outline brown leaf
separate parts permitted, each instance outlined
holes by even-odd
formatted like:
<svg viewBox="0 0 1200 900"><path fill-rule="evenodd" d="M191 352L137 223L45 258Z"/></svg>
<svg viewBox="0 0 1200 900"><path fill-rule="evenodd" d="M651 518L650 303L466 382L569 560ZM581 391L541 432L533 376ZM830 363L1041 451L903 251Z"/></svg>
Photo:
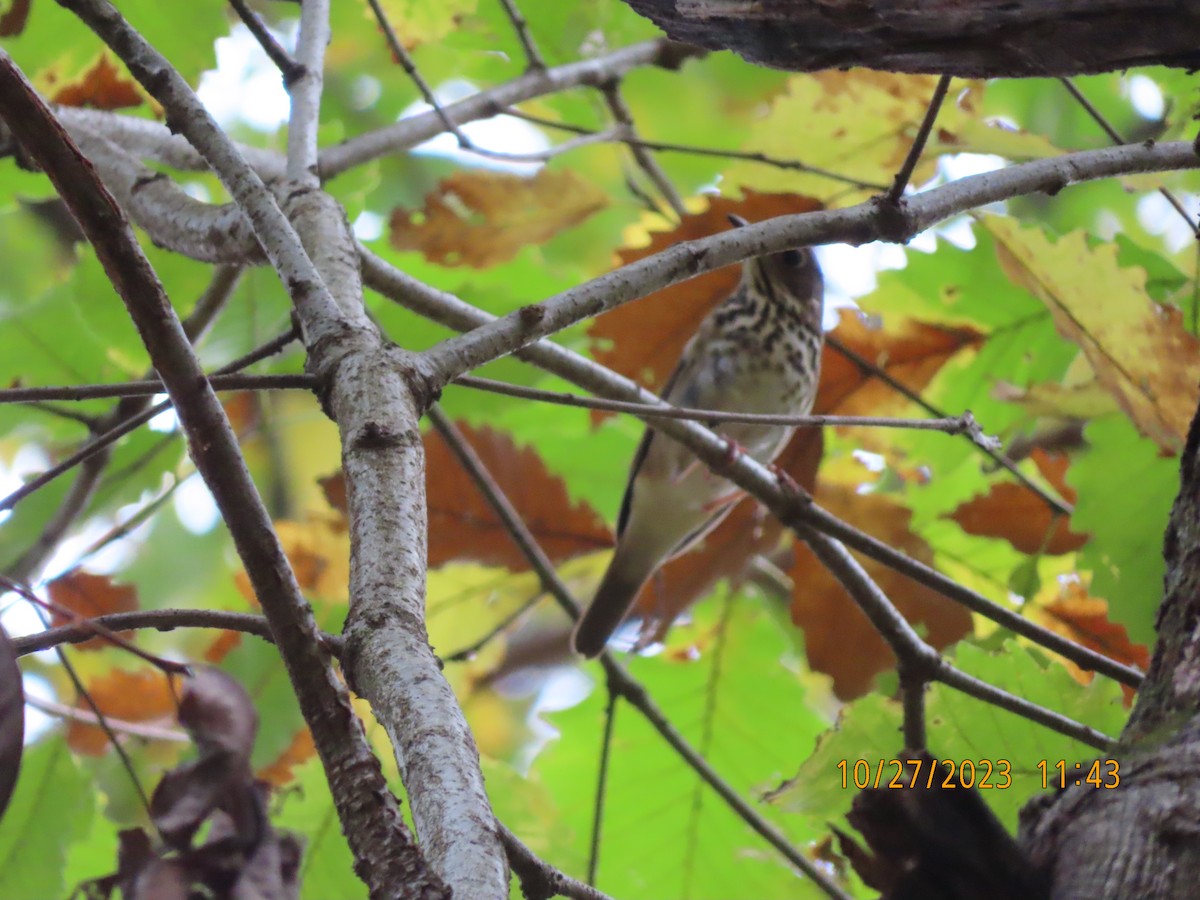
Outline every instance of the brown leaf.
<svg viewBox="0 0 1200 900"><path fill-rule="evenodd" d="M507 435L485 427L477 429L464 423L458 423L463 437L476 451L549 557L556 562L611 546L611 533L600 516L585 503L571 503L562 480L549 474L533 448L518 448ZM428 566L436 568L456 559L506 567L513 571L526 571L529 565L494 512L438 433L430 430L424 437L427 478L429 522Z"/></svg>
<svg viewBox="0 0 1200 900"><path fill-rule="evenodd" d="M311 732L306 726L297 731L287 748L270 764L259 770L257 777L276 788L283 787L295 778L295 769L314 756L315 746Z"/></svg>
<svg viewBox="0 0 1200 900"><path fill-rule="evenodd" d="M844 701L868 692L875 675L896 665L892 652L837 579L827 571L806 545L797 541L794 562L790 572L794 585L791 613L794 623L804 630L808 662L812 668L832 676L835 694ZM886 494L857 494L853 485L821 485L816 500L833 515L868 531L879 540L921 562L932 563L932 551L924 541L910 530L911 512ZM858 557L866 571L910 623L923 625L926 640L939 649L972 632L971 613L927 587L912 581L876 561Z"/></svg>
<svg viewBox="0 0 1200 900"><path fill-rule="evenodd" d="M130 722L145 722L173 715L176 707L176 701L167 676L149 667L132 672L116 668L87 681L88 693L102 714ZM95 725L72 721L67 729L67 744L77 752L90 755L100 755L107 749L108 739L102 729ZM76 705L79 709L92 710L81 698Z"/></svg>
<svg viewBox="0 0 1200 900"><path fill-rule="evenodd" d="M349 571L349 540L343 517L331 515L311 515L300 521L283 520L275 522L275 529L301 590L327 600L347 601L348 597ZM258 603L248 576L243 568L235 574L235 583L240 593L252 604Z"/></svg>
<svg viewBox="0 0 1200 900"><path fill-rule="evenodd" d="M873 324L871 319L853 310L841 310L839 325L828 336L913 391L921 391L953 356L964 349L982 345L986 335L967 327L950 327L911 320L888 320L886 329ZM821 381L814 409L815 414L864 415L886 415L910 402L895 389L868 372L827 342L823 356Z"/></svg>
<svg viewBox="0 0 1200 900"><path fill-rule="evenodd" d="M241 644L242 636L240 632L229 630L221 630L203 651L203 657L206 662L214 665L219 663L231 652Z"/></svg>
<svg viewBox="0 0 1200 900"><path fill-rule="evenodd" d="M105 52L100 55L94 64L75 79L61 85L51 96L52 101L66 106L87 107L103 110L112 110L139 106L144 100L136 82L127 75L123 67L118 67Z"/></svg>
<svg viewBox="0 0 1200 900"><path fill-rule="evenodd" d="M261 422L262 416L262 407L260 395L252 391L243 391L224 396L221 401L223 407L233 429L239 439L243 439L257 428Z"/></svg>
<svg viewBox="0 0 1200 900"><path fill-rule="evenodd" d="M32 0L14 0L12 5L0 18L0 37L12 37L20 35L24 29L31 6Z"/></svg>
<svg viewBox="0 0 1200 900"><path fill-rule="evenodd" d="M344 516L348 514L348 510L345 481L343 473L339 469L337 473L317 479L328 504Z"/></svg>
<svg viewBox="0 0 1200 900"><path fill-rule="evenodd" d="M625 304L595 320L587 333L594 341L603 345L592 350L596 361L638 381L649 389L656 389L666 381L681 353L683 347L707 312L734 290L740 277L740 266L730 266L665 288L633 303ZM789 194L763 194L747 191L743 201L714 196L703 213L685 216L674 231L652 233L648 246L619 250L620 263L625 265L662 251L679 242L703 237L730 229L728 214L737 214L752 222L787 214L807 212L821 208L820 204L810 198ZM595 413L592 420L599 421L605 414Z"/></svg>
<svg viewBox="0 0 1200 900"><path fill-rule="evenodd" d="M596 187L571 171L542 169L532 178L490 171L460 171L443 180L436 190L426 195L423 211L395 209L390 220L392 246L401 250L419 250L430 260L442 265L485 268L511 259L525 245L543 243L608 205L607 197Z"/></svg>
<svg viewBox="0 0 1200 900"><path fill-rule="evenodd" d="M182 764L164 774L151 799L151 817L167 843L175 849L186 849L200 826L217 807L223 809L232 818L232 827L238 834L249 828L257 835L253 812L258 800L254 793L249 767L249 761L258 727L258 716L249 695L236 679L216 668L201 665L184 680L177 718L195 741L200 754L196 760Z"/></svg>
<svg viewBox="0 0 1200 900"><path fill-rule="evenodd" d="M1007 481L993 485L989 492L960 505L949 517L958 523L968 534L1006 539L1020 552L1032 555L1042 554L1059 555L1077 550L1087 542L1088 536L1074 533L1070 530L1068 517L1057 514L1036 494L1023 484ZM1068 503L1075 503L1075 492L1065 483L1065 473L1070 461L1065 453L1052 453L1037 447L1030 454L1042 475Z"/></svg>
<svg viewBox="0 0 1200 900"><path fill-rule="evenodd" d="M10 801L17 780L23 749L24 727L24 707L23 684L14 646L6 631L0 626L0 816Z"/></svg>
<svg viewBox="0 0 1200 900"><path fill-rule="evenodd" d="M49 598L56 608L51 610L51 625L55 627L70 624L75 621L71 613L83 618L91 618L112 613L133 611L139 608L136 588L130 585L118 585L108 576L89 573L79 569L74 569L50 582L47 586ZM78 644L79 649L94 650L111 645L104 637L94 637Z"/></svg>
<svg viewBox="0 0 1200 900"><path fill-rule="evenodd" d="M1078 582L1070 582L1060 587L1058 599L1045 605L1033 607L1033 615L1049 628L1111 659L1146 671L1151 660L1147 645L1132 643L1124 625L1110 621L1108 600L1090 596L1085 585ZM1080 668L1065 658L1064 663L1076 679L1086 684L1094 677L1094 673ZM1134 692L1132 688L1123 686L1127 703L1131 702Z"/></svg>

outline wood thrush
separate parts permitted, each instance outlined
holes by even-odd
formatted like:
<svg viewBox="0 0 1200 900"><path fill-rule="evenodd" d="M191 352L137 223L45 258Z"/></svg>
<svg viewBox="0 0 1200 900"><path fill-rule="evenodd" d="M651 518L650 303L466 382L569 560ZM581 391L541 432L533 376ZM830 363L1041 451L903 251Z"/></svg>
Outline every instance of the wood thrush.
<svg viewBox="0 0 1200 900"><path fill-rule="evenodd" d="M814 255L806 248L746 260L738 288L703 319L661 393L664 400L678 406L762 414L804 415L810 412L816 395L823 344L823 279ZM732 484L704 467L684 446L647 428L635 454L617 525L615 553L592 601L576 628L573 641L576 651L589 658L599 654L633 605L643 585L662 564L693 546L721 522L741 495ZM795 429L787 426L730 423L715 429L731 443L731 451L739 447L761 463L770 463L782 451ZM735 226L746 221L730 215Z"/></svg>

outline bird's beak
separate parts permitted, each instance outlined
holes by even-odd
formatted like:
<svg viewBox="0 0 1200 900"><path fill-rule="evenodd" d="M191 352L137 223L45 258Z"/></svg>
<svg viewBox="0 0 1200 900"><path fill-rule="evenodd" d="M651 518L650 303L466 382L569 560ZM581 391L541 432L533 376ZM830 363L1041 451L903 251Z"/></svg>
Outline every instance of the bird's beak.
<svg viewBox="0 0 1200 900"><path fill-rule="evenodd" d="M734 227L744 227L750 223L744 218L735 214L728 214L727 218Z"/></svg>

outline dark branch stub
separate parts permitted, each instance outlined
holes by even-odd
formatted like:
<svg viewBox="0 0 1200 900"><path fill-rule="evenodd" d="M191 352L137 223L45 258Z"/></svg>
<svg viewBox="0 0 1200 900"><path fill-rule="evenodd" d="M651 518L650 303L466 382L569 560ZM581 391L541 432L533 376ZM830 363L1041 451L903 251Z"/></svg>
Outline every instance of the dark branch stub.
<svg viewBox="0 0 1200 900"><path fill-rule="evenodd" d="M974 0L964 3L947 3L936 0L848 0L798 3L793 0L625 0L632 8L655 22L674 40L713 49L730 49L752 62L787 70L802 71L859 66L895 72L947 74L962 77L1037 77L1093 73L1153 64L1187 68L1200 68L1200 50L1194 38L1200 29L1200 7L1194 4L1164 3L1160 0L1062 0Z"/></svg>

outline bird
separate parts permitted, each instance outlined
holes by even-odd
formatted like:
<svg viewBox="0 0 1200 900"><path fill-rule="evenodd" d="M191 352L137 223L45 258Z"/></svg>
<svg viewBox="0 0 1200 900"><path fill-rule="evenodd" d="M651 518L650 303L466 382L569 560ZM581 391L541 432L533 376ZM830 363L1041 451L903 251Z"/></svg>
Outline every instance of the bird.
<svg viewBox="0 0 1200 900"><path fill-rule="evenodd" d="M824 339L823 320L824 281L816 257L810 248L797 248L745 260L737 288L701 321L662 391L662 399L675 406L763 414L806 415L811 411L817 391ZM634 456L618 519L615 552L591 602L573 632L573 648L588 659L599 655L632 607L642 587L663 564L694 546L724 519L741 495L736 487L704 466L682 445L647 427ZM732 454L743 450L760 463L771 464L796 430L790 426L728 423L715 428L729 443ZM742 217L731 215L729 219L736 228L748 224Z"/></svg>

